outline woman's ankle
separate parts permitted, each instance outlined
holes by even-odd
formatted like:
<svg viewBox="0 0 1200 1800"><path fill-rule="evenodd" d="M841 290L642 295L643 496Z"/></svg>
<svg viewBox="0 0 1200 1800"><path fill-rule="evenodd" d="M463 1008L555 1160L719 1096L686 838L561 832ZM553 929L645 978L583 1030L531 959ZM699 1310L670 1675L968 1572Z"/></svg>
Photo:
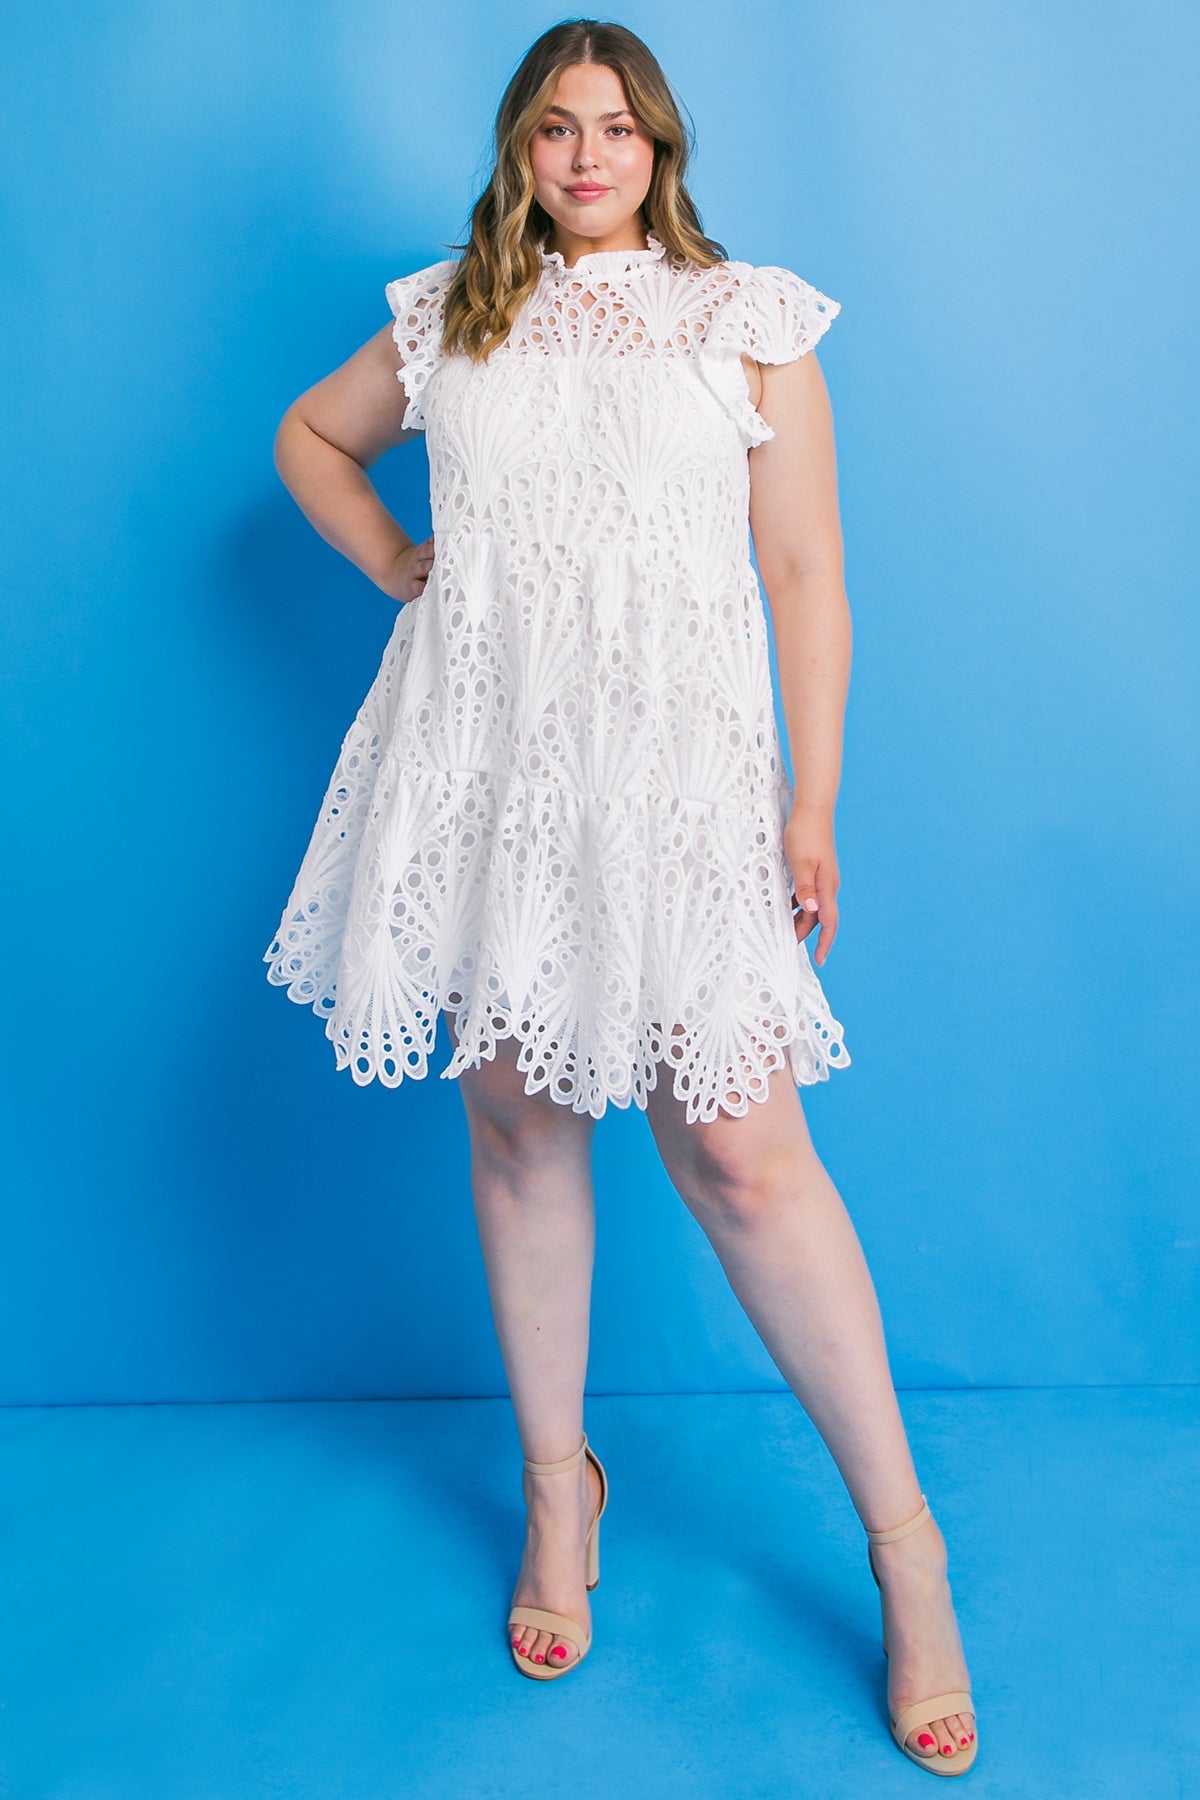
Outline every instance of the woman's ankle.
<svg viewBox="0 0 1200 1800"><path fill-rule="evenodd" d="M872 1561L876 1572L882 1582L894 1578L909 1579L920 1577L929 1582L939 1582L947 1578L948 1554L944 1538L934 1519L930 1518L920 1530L887 1544L872 1544L871 1549Z"/></svg>

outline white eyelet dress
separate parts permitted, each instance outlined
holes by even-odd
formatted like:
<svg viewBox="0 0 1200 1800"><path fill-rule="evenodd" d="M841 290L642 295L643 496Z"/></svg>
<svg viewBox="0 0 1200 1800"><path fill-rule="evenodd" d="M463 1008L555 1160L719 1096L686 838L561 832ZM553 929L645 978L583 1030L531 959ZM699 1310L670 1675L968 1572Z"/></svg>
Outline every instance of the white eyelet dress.
<svg viewBox="0 0 1200 1800"><path fill-rule="evenodd" d="M782 266L673 264L652 232L644 250L588 252L571 265L543 248L541 273L507 340L482 363L440 351L442 303L456 263L443 260L388 285L409 426L426 430L435 556L423 593L401 607L378 673L345 739L275 939L265 953L269 980L322 1017L337 1060L361 1084L425 1077L441 1010L451 1014L460 1043L440 1075L454 1078L515 1038L525 1088L600 1118L608 1103L644 1107L663 1067L689 1124L767 1100L769 1073L787 1066L796 1084L811 1084L851 1061L803 943L796 941L782 831L793 800L776 725L763 597L750 559L748 450L775 434L750 402L740 353L781 364L811 350L841 307Z"/></svg>

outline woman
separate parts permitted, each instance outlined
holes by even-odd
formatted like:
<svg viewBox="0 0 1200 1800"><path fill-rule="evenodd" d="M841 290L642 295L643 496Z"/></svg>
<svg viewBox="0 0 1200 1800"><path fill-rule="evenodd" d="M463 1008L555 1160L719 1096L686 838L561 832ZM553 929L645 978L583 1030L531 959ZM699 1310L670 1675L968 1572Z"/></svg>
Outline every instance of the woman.
<svg viewBox="0 0 1200 1800"><path fill-rule="evenodd" d="M740 1301L832 1453L865 1528L883 1606L893 1733L906 1755L942 1775L964 1771L975 1758L975 1726L940 1538L917 1483L890 1376L875 1294L849 1216L810 1142L797 1090L849 1060L803 941L819 923L823 965L838 925L834 810L850 649L829 399L812 348L840 308L790 270L733 262L703 232L685 187L686 135L663 73L643 42L621 27L584 20L557 24L529 49L500 104L495 172L473 212L466 253L389 284L394 321L287 409L275 448L280 475L314 527L402 606L378 676L346 740L274 944L268 977L323 1016L339 1062L360 1082L424 1077L442 1014L470 1133L474 1198L495 1318L524 1452L528 1532L508 1623L515 1666L548 1679L587 1655L606 1473L581 1432L594 1231L589 1137L608 1102L644 1108L670 1178L707 1233ZM385 450L427 426L434 533L414 544L383 506L365 472ZM762 598L749 558L749 524L771 608L795 777L788 783L774 716Z"/></svg>

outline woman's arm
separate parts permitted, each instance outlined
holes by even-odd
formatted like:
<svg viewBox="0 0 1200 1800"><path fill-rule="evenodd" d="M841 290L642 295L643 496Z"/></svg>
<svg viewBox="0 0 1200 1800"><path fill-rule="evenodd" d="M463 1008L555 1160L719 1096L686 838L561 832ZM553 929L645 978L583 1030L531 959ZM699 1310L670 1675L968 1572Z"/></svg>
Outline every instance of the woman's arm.
<svg viewBox="0 0 1200 1800"><path fill-rule="evenodd" d="M383 327L342 365L295 400L281 419L274 445L275 465L282 480L315 530L392 598L405 603L422 593L433 561L433 537L415 545L383 504L365 472L386 450L417 435L400 427L407 401L396 374L402 363L389 326Z"/></svg>
<svg viewBox="0 0 1200 1800"><path fill-rule="evenodd" d="M776 435L750 450L750 522L758 564L770 610L794 781L794 803L785 832L785 851L804 913L796 918L796 936L802 940L820 923L817 963L824 963L837 931L839 878L832 822L841 773L843 724L850 671L852 632L844 579L832 413L824 378L813 350L787 364L761 366L745 359L752 399Z"/></svg>

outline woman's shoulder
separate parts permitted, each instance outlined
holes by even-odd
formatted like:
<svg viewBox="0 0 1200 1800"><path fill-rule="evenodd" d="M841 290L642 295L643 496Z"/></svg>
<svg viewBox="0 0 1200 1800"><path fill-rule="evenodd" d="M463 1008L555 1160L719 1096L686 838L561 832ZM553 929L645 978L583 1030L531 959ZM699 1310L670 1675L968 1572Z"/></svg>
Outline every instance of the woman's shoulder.
<svg viewBox="0 0 1200 1800"><path fill-rule="evenodd" d="M443 299L458 265L458 259L450 258L436 261L386 283L385 295L396 322L406 322L410 315L415 315L413 323Z"/></svg>
<svg viewBox="0 0 1200 1800"><path fill-rule="evenodd" d="M710 270L715 301L709 342L712 348L734 349L761 362L789 362L813 347L840 312L841 304L789 266L729 259Z"/></svg>
<svg viewBox="0 0 1200 1800"><path fill-rule="evenodd" d="M456 259L442 259L386 284L385 293L393 315L392 338L402 362L396 373L409 399L402 423L405 429L425 430L424 393L440 355L442 331L443 305L450 282L458 266Z"/></svg>

